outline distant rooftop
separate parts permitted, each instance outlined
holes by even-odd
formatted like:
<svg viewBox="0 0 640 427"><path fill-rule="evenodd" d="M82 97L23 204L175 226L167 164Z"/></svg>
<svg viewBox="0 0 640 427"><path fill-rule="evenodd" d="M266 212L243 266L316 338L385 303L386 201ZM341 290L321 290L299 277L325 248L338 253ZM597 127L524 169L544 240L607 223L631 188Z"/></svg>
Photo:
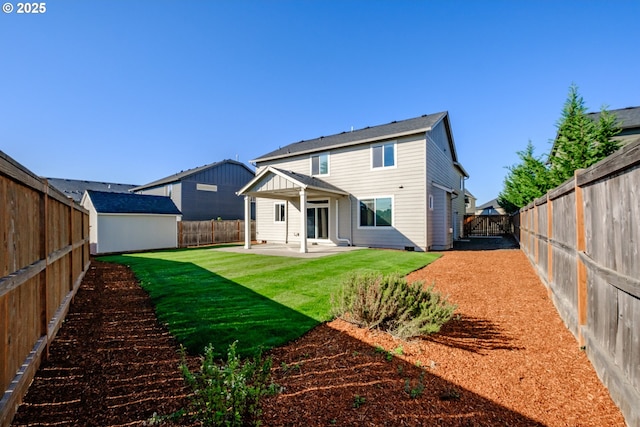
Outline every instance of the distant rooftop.
<svg viewBox="0 0 640 427"><path fill-rule="evenodd" d="M241 162L229 159L224 160L212 163L179 172L163 178L154 181L144 185L135 187L132 191L138 191L180 181L182 179L207 169L216 167L225 164L235 164L246 168L251 173L255 172L245 164Z"/></svg>
<svg viewBox="0 0 640 427"><path fill-rule="evenodd" d="M77 202L80 203L83 195L86 190L93 190L106 192L127 193L137 185L90 181L55 178L45 178L52 186Z"/></svg>

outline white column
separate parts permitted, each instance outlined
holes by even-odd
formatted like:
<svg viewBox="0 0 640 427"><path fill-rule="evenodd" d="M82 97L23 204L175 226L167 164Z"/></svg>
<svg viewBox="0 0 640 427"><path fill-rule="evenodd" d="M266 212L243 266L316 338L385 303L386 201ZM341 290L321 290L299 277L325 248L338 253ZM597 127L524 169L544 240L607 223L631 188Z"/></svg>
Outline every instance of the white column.
<svg viewBox="0 0 640 427"><path fill-rule="evenodd" d="M245 236L245 240L244 249L251 249L251 199L248 195L244 197L244 218L245 222L244 226Z"/></svg>
<svg viewBox="0 0 640 427"><path fill-rule="evenodd" d="M306 193L304 189L302 189L299 194L300 194L300 209L301 213L300 224L300 253L307 253L307 222L306 211L307 197Z"/></svg>

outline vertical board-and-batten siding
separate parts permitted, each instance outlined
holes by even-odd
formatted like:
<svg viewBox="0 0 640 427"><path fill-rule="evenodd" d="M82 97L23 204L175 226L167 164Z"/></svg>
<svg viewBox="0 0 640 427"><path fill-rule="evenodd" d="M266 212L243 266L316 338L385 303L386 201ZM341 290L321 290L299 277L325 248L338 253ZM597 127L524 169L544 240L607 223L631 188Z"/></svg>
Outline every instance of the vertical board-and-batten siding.
<svg viewBox="0 0 640 427"><path fill-rule="evenodd" d="M331 238L336 244L336 206L339 210L338 215L344 219L345 210L352 212L351 224L340 223L340 238L353 237L352 244L364 246L379 246L403 248L408 245L420 249L426 249L424 211L426 204L424 182L426 164L423 134L396 139L396 167L375 170L371 166L371 143L329 150L329 174L317 177L352 195L351 199L344 197L333 197L334 202L330 202L329 217ZM361 228L358 223L358 199L371 197L392 197L394 202L393 220L394 228ZM283 224L274 224L273 200L258 198L256 202L257 216L258 240L271 240L282 241ZM274 161L261 163L260 167L271 165L277 168L294 171L306 175L311 175L309 154ZM300 211L298 206L299 202L293 201L289 208L289 241L299 241L300 236L295 235L299 230Z"/></svg>
<svg viewBox="0 0 640 427"><path fill-rule="evenodd" d="M540 277L547 287L562 318L586 351L600 378L608 388L612 398L621 409L629 426L640 427L640 269L639 254L640 232L640 139L588 169L576 172L575 177L523 209L516 220L522 248L536 268ZM545 245L547 253L546 272L542 262ZM545 213L551 224L544 224L540 219Z"/></svg>
<svg viewBox="0 0 640 427"><path fill-rule="evenodd" d="M187 176L178 181L138 191L138 193L164 196L168 196L168 187L171 186L171 198L183 215L182 219L186 221L195 221L216 219L220 218L224 220L240 219L244 218L244 203L243 198L237 196L236 192L249 182L256 175L243 165L232 161L216 163L210 167ZM198 189L198 184L216 185L216 191L210 191Z"/></svg>
<svg viewBox="0 0 640 427"><path fill-rule="evenodd" d="M187 177L182 183L182 204L183 220L206 220L219 218L226 220L242 219L244 215L244 203L243 198L237 196L236 192L254 178L255 174L241 164L233 162L221 162L213 167L205 169ZM205 191L197 189L197 183L217 185L217 191Z"/></svg>
<svg viewBox="0 0 640 427"><path fill-rule="evenodd" d="M0 399L0 427L8 426L38 367L48 345L55 336L67 312L71 301L89 264L89 229L88 212L31 172L0 151L0 235L4 236L3 246L0 250L0 361L0 386L3 393Z"/></svg>

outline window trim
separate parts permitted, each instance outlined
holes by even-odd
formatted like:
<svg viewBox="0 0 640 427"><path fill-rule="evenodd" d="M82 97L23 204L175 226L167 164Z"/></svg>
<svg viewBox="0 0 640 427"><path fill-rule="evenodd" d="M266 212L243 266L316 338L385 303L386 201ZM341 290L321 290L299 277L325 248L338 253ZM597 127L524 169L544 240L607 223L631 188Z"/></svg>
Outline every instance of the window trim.
<svg viewBox="0 0 640 427"><path fill-rule="evenodd" d="M323 153L319 153L311 154L309 157L310 176L330 176L330 152L321 152ZM314 157L318 157L320 159L320 157L326 155L327 159L327 173L320 173L320 160L319 161L319 173L315 174L313 172L313 159Z"/></svg>
<svg viewBox="0 0 640 427"><path fill-rule="evenodd" d="M274 223L277 224L281 224L286 222L286 202L274 202ZM280 216L280 219L277 218ZM280 214L282 215L277 215Z"/></svg>
<svg viewBox="0 0 640 427"><path fill-rule="evenodd" d="M372 143L370 147L370 166L371 170L379 170L392 169L397 168L398 159L397 158L397 140L381 142L376 143ZM393 165L389 166L384 166L384 147L388 145L393 145L393 153L394 161ZM382 147L382 166L374 166L374 147Z"/></svg>
<svg viewBox="0 0 640 427"><path fill-rule="evenodd" d="M395 201L394 196L390 195L381 195L379 196L369 196L361 197L357 198L358 204L357 227L359 229L372 230L376 229L383 230L387 230L395 227ZM391 203L391 225L362 225L361 220L361 209L360 204L365 200L374 200L374 212L377 207L377 199L390 199ZM374 217L374 223L375 221L375 215Z"/></svg>

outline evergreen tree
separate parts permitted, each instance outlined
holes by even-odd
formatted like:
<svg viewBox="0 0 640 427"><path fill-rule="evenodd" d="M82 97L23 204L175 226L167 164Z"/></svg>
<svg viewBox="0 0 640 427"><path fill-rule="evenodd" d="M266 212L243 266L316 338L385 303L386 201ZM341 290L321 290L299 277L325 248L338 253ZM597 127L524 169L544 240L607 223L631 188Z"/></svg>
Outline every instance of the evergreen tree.
<svg viewBox="0 0 640 427"><path fill-rule="evenodd" d="M553 188L549 175L549 171L544 163L539 157L535 157L533 144L529 141L525 150L517 153L521 161L520 163L506 168L510 171L505 179L503 191L499 194L498 203L509 213L515 212L535 199L545 194L549 189Z"/></svg>
<svg viewBox="0 0 640 427"><path fill-rule="evenodd" d="M551 177L555 185L559 185L573 176L575 170L588 167L609 155L619 148L619 143L611 138L620 131L615 116L604 109L601 110L599 121L595 122L587 116L587 110L583 98L579 95L577 85L571 84L569 94L562 111L561 117L557 124L558 132L553 151L550 156L551 170Z"/></svg>
<svg viewBox="0 0 640 427"><path fill-rule="evenodd" d="M606 157L613 153L620 147L620 143L612 138L618 134L621 130L620 125L615 115L608 112L604 106L602 106L598 122L596 128L596 138L595 157L589 166Z"/></svg>

